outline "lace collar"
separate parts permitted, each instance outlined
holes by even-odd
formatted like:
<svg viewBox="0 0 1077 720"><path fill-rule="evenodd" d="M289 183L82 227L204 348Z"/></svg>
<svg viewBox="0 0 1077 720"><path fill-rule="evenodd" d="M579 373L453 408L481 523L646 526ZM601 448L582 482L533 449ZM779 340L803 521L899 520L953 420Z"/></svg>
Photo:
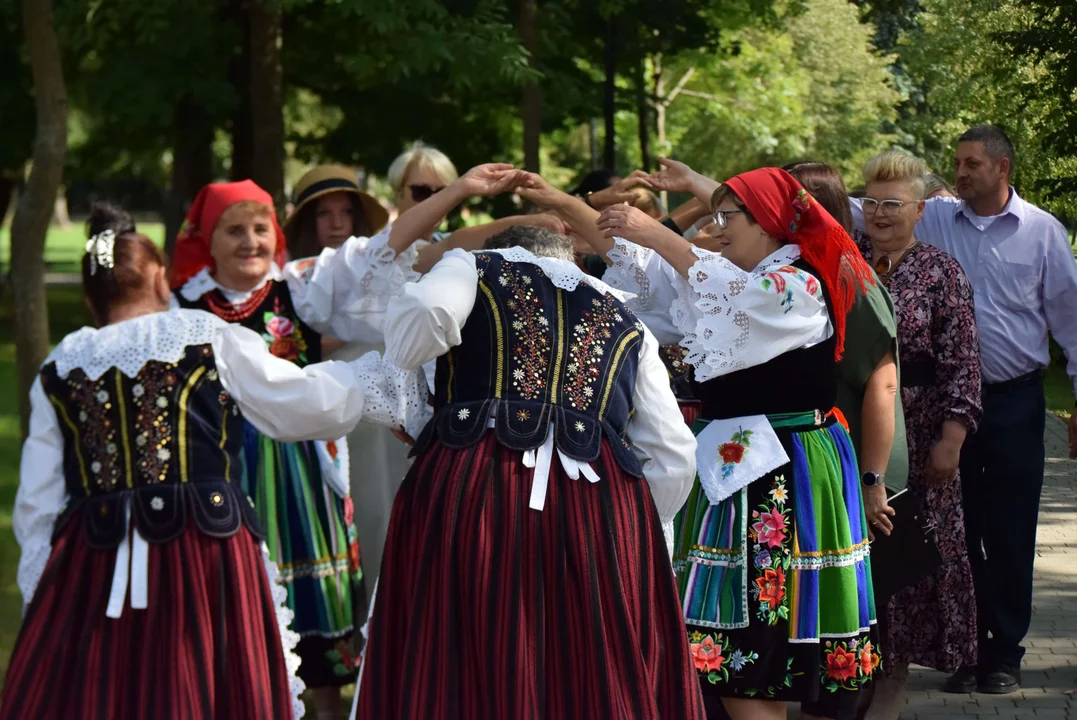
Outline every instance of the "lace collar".
<svg viewBox="0 0 1077 720"><path fill-rule="evenodd" d="M249 291L237 291L222 286L211 276L209 268L204 268L186 282L179 291L186 300L192 302L196 301L208 292L218 289L231 304L238 304L244 302L267 283L271 281L280 281L283 277L281 270L274 261L271 266L269 271L260 283Z"/></svg>
<svg viewBox="0 0 1077 720"><path fill-rule="evenodd" d="M551 281L554 286L567 291L574 291L581 281L603 294L607 294L623 302L635 298L635 294L616 289L602 281L587 274L573 263L564 260L546 257L539 257L520 247L513 247L505 249L484 250L480 252L499 254L508 261L528 263L539 267Z"/></svg>
<svg viewBox="0 0 1077 720"><path fill-rule="evenodd" d="M777 268L791 265L801 258L801 251L799 245L792 243L787 243L763 260L759 264L751 273L755 275L762 275L772 271Z"/></svg>
<svg viewBox="0 0 1077 720"><path fill-rule="evenodd" d="M97 329L86 327L66 336L50 354L44 364L54 361L59 377L66 377L72 369L81 368L90 380L97 380L109 369L115 367L128 377L134 378L145 364L151 360L167 363L178 362L189 346L209 344L219 328L227 327L227 323L212 314L198 310L175 309L141 316Z"/></svg>

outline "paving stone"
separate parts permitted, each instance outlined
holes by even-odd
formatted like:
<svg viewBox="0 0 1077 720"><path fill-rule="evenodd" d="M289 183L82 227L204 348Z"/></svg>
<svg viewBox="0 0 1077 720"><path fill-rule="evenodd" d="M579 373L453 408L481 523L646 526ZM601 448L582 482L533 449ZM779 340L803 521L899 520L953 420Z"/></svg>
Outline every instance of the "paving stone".
<svg viewBox="0 0 1077 720"><path fill-rule="evenodd" d="M1066 690L1077 690L1077 461L1068 460L1067 429L1065 423L1052 414L1048 414L1045 436L1047 459L1040 511L1034 590L1034 610L1031 628L1025 643L1027 650L1022 676L1023 690L1008 696L970 695L947 695L940 690L946 674L923 668L913 668L910 675L906 709L901 714L901 720L938 720L942 718L1004 718L1015 720L1077 720L1077 696L1065 695Z"/></svg>

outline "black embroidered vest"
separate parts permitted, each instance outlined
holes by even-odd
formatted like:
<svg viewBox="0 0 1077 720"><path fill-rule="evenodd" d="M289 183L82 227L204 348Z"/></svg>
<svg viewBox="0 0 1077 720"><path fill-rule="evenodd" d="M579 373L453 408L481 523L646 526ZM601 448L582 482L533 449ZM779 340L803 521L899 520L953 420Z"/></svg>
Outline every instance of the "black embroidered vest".
<svg viewBox="0 0 1077 720"><path fill-rule="evenodd" d="M576 460L591 462L599 456L602 434L606 435L617 461L626 472L639 476L642 470L625 437L626 425L633 411L632 401L642 341L642 327L622 302L581 282L574 292L556 288L537 265L506 260L498 253L480 253L475 256L479 279L475 306L462 331L462 342L438 359L435 384L435 414L416 446L418 454L436 437L448 447L469 447L480 440L493 417L498 440L507 447L523 451L543 445L552 421L557 449Z"/></svg>
<svg viewBox="0 0 1077 720"><path fill-rule="evenodd" d="M269 281L243 303L233 305L216 289L206 293L194 301L186 300L180 292L175 294L180 307L203 310L214 314L228 322L240 324L257 332L264 338L272 354L302 366L321 361L321 336L301 320L296 313L286 281Z"/></svg>
<svg viewBox="0 0 1077 720"><path fill-rule="evenodd" d="M693 382L694 395L703 403L701 418L720 419L763 414L821 411L825 413L834 407L837 390L837 364L834 358L836 336L832 334L830 338L809 348L801 348L787 352L763 364L736 371L703 383ZM802 259L798 259L792 266L814 275L816 271ZM829 294L820 282L828 311L832 317L834 312Z"/></svg>
<svg viewBox="0 0 1077 720"><path fill-rule="evenodd" d="M69 501L55 527L58 531L77 510L85 509L87 539L92 548L110 548L119 544L127 532L126 505L130 500L132 520L147 542L160 543L176 538L191 520L206 535L225 538L237 532L242 521L259 538L263 534L251 502L239 486L243 473L243 417L218 378L210 344L188 346L178 362L148 361L132 379L113 366L93 381L78 367L61 378L53 361L41 370L42 387L54 409L64 438L63 470Z"/></svg>

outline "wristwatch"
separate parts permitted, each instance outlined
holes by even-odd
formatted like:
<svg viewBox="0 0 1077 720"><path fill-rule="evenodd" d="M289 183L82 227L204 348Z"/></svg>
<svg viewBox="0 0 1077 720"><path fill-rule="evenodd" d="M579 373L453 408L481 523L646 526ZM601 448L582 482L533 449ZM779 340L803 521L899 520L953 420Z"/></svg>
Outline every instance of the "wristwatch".
<svg viewBox="0 0 1077 720"><path fill-rule="evenodd" d="M864 487L872 487L883 483L885 477L881 474L870 471L862 473L861 482Z"/></svg>

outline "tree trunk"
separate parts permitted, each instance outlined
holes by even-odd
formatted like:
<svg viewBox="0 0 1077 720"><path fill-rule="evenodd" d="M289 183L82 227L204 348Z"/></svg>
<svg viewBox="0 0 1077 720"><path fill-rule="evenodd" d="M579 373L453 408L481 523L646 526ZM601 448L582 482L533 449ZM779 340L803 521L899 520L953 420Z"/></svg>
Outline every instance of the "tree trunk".
<svg viewBox="0 0 1077 720"><path fill-rule="evenodd" d="M230 177L234 181L250 179L253 174L254 139L252 132L251 79L252 59L248 4L256 0L230 0L228 14L237 29L240 41L236 54L232 57L229 69L229 75L237 100L231 123L232 156Z"/></svg>
<svg viewBox="0 0 1077 720"><path fill-rule="evenodd" d="M12 261L11 275L14 306L16 359L18 378L18 394L23 437L27 434L29 417L29 391L49 350L49 324L44 278L45 270L44 251L46 237L58 189L62 179L67 143L67 101L60 52L53 22L52 0L22 0L24 35L32 72L36 111L36 133L33 150L33 166L13 219L11 231Z"/></svg>
<svg viewBox="0 0 1077 720"><path fill-rule="evenodd" d="M655 109L655 122L659 156L666 156L670 153L666 133L666 113L667 105L665 101L665 85L661 55L656 55L654 63L654 87ZM664 190L659 194L664 207L669 208L667 191Z"/></svg>
<svg viewBox="0 0 1077 720"><path fill-rule="evenodd" d="M647 96L645 58L641 57L635 68L635 88L638 123L638 130L641 158L641 168L650 173L652 166L650 144L650 136L649 105Z"/></svg>
<svg viewBox="0 0 1077 720"><path fill-rule="evenodd" d="M177 234L192 200L201 188L212 181L212 148L214 129L202 107L188 98L182 98L176 106L173 117L173 159L169 189L165 198L163 217L165 228L165 252L170 255Z"/></svg>
<svg viewBox="0 0 1077 720"><path fill-rule="evenodd" d="M249 92L251 113L253 146L251 178L272 196L282 218L287 200L284 183L285 137L283 110L283 72L281 56L282 44L282 16L280 10L261 1L254 1L249 4L250 56L251 64Z"/></svg>
<svg viewBox="0 0 1077 720"><path fill-rule="evenodd" d="M610 17L607 21L605 44L605 79L603 97L603 104L605 121L604 160L605 169L613 172L616 164L615 92L616 58L614 20Z"/></svg>
<svg viewBox="0 0 1077 720"><path fill-rule="evenodd" d="M523 85L521 106L522 112L524 151L524 167L528 172L540 173L540 144L542 103L540 83L535 79ZM523 46L529 55L529 65L533 70L536 64L537 42L537 0L518 0L518 32Z"/></svg>

